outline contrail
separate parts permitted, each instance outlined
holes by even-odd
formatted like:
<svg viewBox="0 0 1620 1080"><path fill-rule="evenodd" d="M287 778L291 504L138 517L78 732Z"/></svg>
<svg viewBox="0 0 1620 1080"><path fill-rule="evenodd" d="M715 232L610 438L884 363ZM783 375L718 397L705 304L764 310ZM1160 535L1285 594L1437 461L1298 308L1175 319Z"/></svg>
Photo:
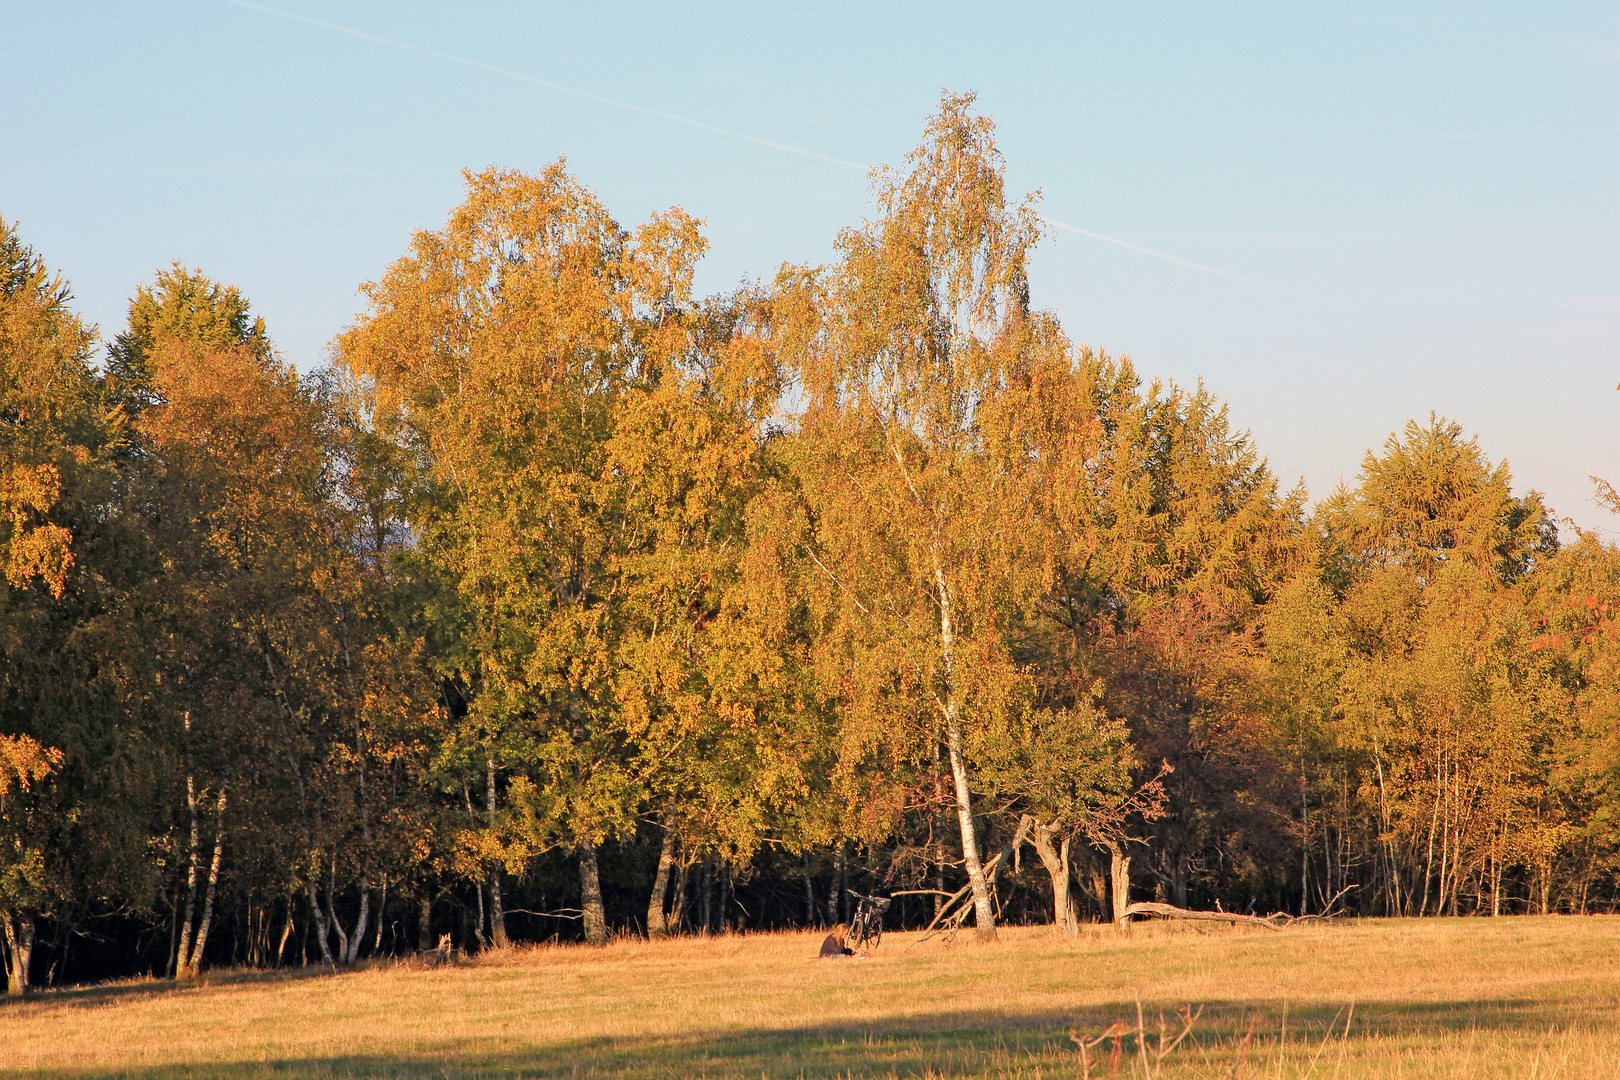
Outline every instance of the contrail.
<svg viewBox="0 0 1620 1080"><path fill-rule="evenodd" d="M867 172L868 165L722 128L685 116L615 99L570 87L514 70L388 38L332 23L279 10L246 0L224 0L235 6L329 30L364 40L509 77L566 94L625 110L661 118L713 133L781 151ZM1197 263L1078 227L1043 216L1042 220L1057 228L1172 262L1191 269L1244 282L1298 298L1335 306L1332 302L1291 291L1270 283L1218 268Z"/></svg>
<svg viewBox="0 0 1620 1080"><path fill-rule="evenodd" d="M715 126L684 116L606 97L482 62L375 35L351 28L275 9L245 0L225 0L236 6L319 27L391 47L463 65L514 78L560 92L626 110L659 117L710 132L746 141L774 149L865 171L867 166L813 151L764 139Z"/></svg>
<svg viewBox="0 0 1620 1080"><path fill-rule="evenodd" d="M1331 306L1340 306L1334 302L1285 289L1277 285L1220 268L1192 262L1173 255L1071 225L1042 215L1041 220L1056 228L1120 246L1192 269L1248 283L1291 296Z"/></svg>

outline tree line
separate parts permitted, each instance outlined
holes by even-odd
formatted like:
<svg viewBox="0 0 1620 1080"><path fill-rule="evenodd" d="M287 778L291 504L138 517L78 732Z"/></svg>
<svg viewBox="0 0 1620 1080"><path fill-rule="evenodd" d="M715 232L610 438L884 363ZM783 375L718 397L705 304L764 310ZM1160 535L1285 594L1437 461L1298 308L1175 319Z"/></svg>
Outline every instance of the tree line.
<svg viewBox="0 0 1620 1080"><path fill-rule="evenodd" d="M810 925L846 919L853 888L896 895L890 924L971 923L1121 921L1131 898L1240 911L1418 916L1607 910L1617 902L1620 549L1587 532L1562 545L1551 512L1449 419L1413 422L1364 458L1357 482L1315 503L1280 482L1209 391L1140 378L1129 361L1075 342L1029 299L1028 259L1043 230L1032 199L1010 199L991 124L967 96L946 95L903 167L873 172L874 217L839 234L833 260L707 298L692 295L702 224L676 208L627 229L565 169L466 172L466 200L362 292L367 307L310 374L289 367L241 292L177 263L134 292L127 325L107 346L72 310L67 282L0 221L0 913L10 989L136 973L184 977L212 965L346 964L455 937L465 946Z"/></svg>

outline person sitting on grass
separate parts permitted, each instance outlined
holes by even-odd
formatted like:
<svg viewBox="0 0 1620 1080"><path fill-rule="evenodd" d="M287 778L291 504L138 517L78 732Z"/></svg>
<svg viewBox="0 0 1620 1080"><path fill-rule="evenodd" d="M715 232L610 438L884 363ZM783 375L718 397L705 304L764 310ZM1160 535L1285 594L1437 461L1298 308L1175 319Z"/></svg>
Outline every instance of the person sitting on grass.
<svg viewBox="0 0 1620 1080"><path fill-rule="evenodd" d="M838 923L822 944L818 958L841 958L851 956L859 958L867 958L871 955L863 950L858 953L848 948L845 943L849 929L845 923Z"/></svg>

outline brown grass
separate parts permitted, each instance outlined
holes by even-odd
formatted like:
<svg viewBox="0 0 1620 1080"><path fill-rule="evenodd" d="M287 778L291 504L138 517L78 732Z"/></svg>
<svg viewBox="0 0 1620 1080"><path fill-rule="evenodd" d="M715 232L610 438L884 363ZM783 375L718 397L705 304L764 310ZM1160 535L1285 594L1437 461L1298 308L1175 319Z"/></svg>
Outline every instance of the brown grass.
<svg viewBox="0 0 1620 1080"><path fill-rule="evenodd" d="M1081 1075L1081 1055L1070 1035L1093 1038L1118 1021L1135 1028L1138 998L1154 1037L1161 1011L1174 1038L1179 1006L1204 1008L1189 1037L1163 1059L1164 1077L1594 1077L1620 1074L1620 918L1517 918L1496 920L1376 921L1264 931L1139 925L1125 941L1098 927L1069 940L1040 929L1010 929L991 946L925 944L901 955L912 935L890 934L874 959L809 962L820 936L779 934L656 943L622 941L606 948L536 947L436 970L401 963L342 973L210 974L194 985L139 981L54 993L0 1006L0 1074L48 1077L666 1077L1064 1077ZM1144 1075L1134 1035L1121 1040L1118 1076ZM1108 1076L1111 1039L1090 1050L1093 1077Z"/></svg>

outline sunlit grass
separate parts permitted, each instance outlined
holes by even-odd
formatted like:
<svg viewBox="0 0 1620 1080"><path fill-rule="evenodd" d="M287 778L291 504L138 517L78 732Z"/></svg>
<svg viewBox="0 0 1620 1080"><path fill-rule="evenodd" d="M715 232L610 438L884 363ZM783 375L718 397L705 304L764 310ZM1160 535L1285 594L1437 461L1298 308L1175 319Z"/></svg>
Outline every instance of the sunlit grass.
<svg viewBox="0 0 1620 1080"><path fill-rule="evenodd" d="M0 1007L0 1074L37 1076L220 1077L775 1077L1079 1076L1082 1062L1069 1032L1095 1037L1117 1020L1135 1026L1139 998L1151 1033L1181 1005L1204 1006L1191 1037L1163 1060L1165 1077L1590 1077L1620 1074L1620 918L1517 918L1496 920L1379 921L1267 931L1143 926L1122 941L1100 927L1068 940L1035 928L1005 930L999 945L941 948L936 940L902 952L914 935L888 934L875 959L809 962L820 937L780 934L655 943L621 941L603 949L541 946L434 971L403 963L344 973L212 974L193 987L146 981L54 993ZM1134 1036L1121 1042L1120 1076L1143 1075ZM1093 1076L1108 1076L1109 1041L1092 1050Z"/></svg>

